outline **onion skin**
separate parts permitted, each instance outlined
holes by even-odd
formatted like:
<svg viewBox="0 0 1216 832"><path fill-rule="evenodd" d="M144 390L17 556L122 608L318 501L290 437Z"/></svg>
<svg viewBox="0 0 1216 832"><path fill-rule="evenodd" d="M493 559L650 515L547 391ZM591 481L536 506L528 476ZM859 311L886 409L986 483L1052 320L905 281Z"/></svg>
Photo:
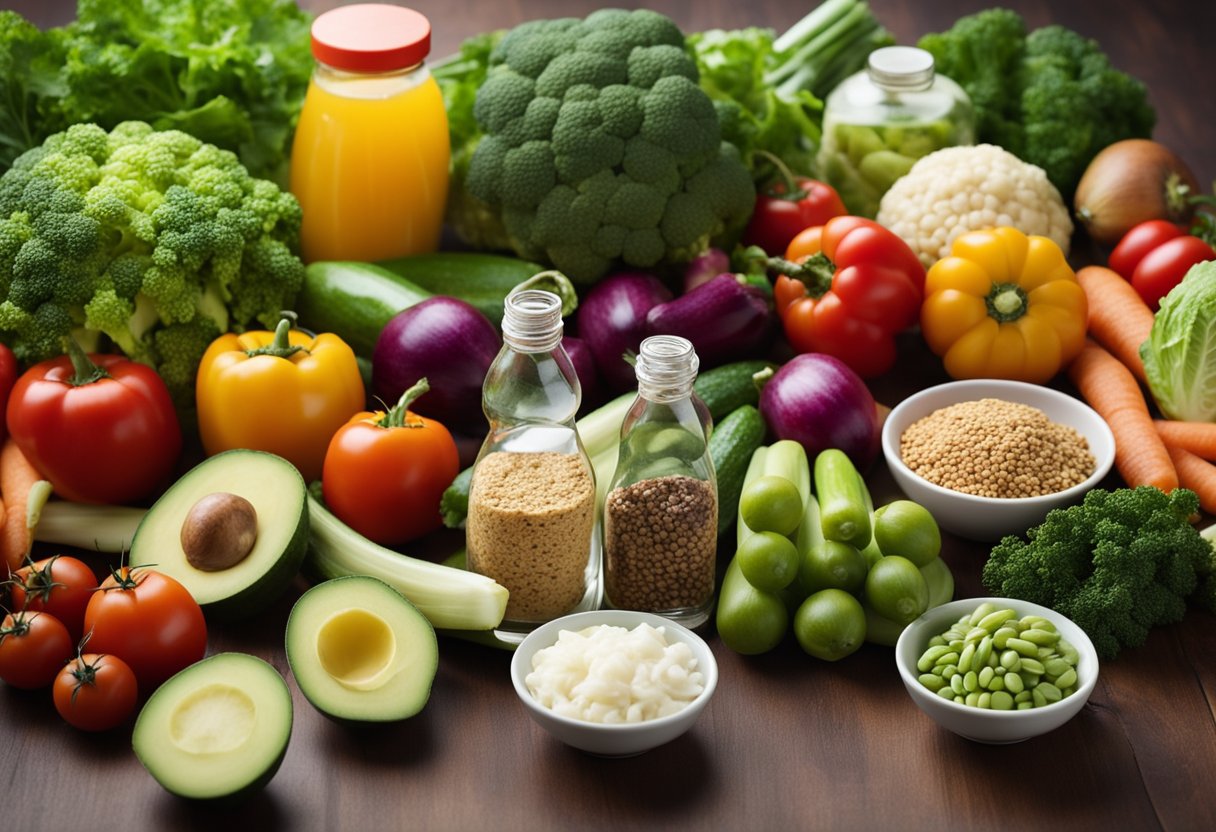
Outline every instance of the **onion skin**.
<svg viewBox="0 0 1216 832"><path fill-rule="evenodd" d="M593 355L589 347L583 339L568 335L563 335L562 344L575 369L581 389L581 401L579 413L581 415L596 407L604 397Z"/></svg>
<svg viewBox="0 0 1216 832"><path fill-rule="evenodd" d="M487 425L481 405L482 387L486 373L501 348L501 339L495 325L472 305L451 297L435 296L398 313L385 326L378 338L372 356L372 384L375 395L384 402L395 403L404 391L425 376L431 388L411 405L409 410L438 421L453 430L471 435L484 435Z"/></svg>
<svg viewBox="0 0 1216 832"><path fill-rule="evenodd" d="M1074 204L1077 219L1087 230L1091 238L1102 245L1114 245L1134 226L1147 220L1162 219L1178 224L1190 222L1196 206L1186 198L1201 193L1201 188L1194 174L1182 159L1163 145L1148 139L1128 139L1114 143L1097 154L1086 169L1075 193Z"/></svg>
<svg viewBox="0 0 1216 832"><path fill-rule="evenodd" d="M580 303L577 312L577 333L590 349L601 380L612 392L623 392L635 387L636 379L634 369L622 356L627 352L637 353L646 334L646 316L653 307L671 300L673 295L658 278L646 273L625 272L616 274L598 282Z"/></svg>
<svg viewBox="0 0 1216 832"><path fill-rule="evenodd" d="M860 471L864 471L876 457L879 448L880 428L879 415L875 401L865 382L843 362L834 357L819 353L803 353L789 360L764 383L760 393L759 410L776 439L792 439L802 444L811 460L822 450L834 447L845 452Z"/></svg>

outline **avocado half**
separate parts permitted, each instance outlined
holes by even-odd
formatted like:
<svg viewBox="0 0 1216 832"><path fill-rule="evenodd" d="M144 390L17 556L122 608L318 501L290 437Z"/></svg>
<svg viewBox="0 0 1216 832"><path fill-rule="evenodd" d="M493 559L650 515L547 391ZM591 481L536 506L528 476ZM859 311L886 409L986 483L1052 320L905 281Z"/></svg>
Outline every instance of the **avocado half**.
<svg viewBox="0 0 1216 832"><path fill-rule="evenodd" d="M285 641L287 659L303 696L320 712L339 721L386 722L402 720L417 714L426 705L438 666L438 644L433 626L404 596L382 581L364 575L335 578L310 588L296 602L287 620Z"/></svg>
<svg viewBox="0 0 1216 832"><path fill-rule="evenodd" d="M284 758L291 734L293 713L291 694L281 675L263 660L243 653L221 653L186 667L155 690L141 710L132 733L132 746L139 760L160 785L173 794L196 800L237 799L267 785Z"/></svg>
<svg viewBox="0 0 1216 832"><path fill-rule="evenodd" d="M307 549L308 534L307 489L301 474L290 462L274 454L250 450L230 450L211 457L198 464L167 489L146 514L133 537L129 559L131 566L153 567L182 583L209 616L234 619L256 614L279 597L298 573ZM204 571L189 563L181 541L182 525L193 506L206 495L225 492L235 494L251 502L257 515L257 535L251 550L238 564L218 571Z"/></svg>

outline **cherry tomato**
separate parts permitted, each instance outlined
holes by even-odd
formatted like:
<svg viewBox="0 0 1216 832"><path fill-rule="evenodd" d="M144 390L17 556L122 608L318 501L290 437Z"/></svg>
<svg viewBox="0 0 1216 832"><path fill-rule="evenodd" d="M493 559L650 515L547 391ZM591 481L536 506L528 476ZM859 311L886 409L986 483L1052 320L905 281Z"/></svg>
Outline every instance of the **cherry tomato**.
<svg viewBox="0 0 1216 832"><path fill-rule="evenodd" d="M82 637L85 611L98 583L96 577L88 565L74 557L55 555L22 568L15 573L11 587L13 608L34 611L44 611L58 618L67 628L74 642Z"/></svg>
<svg viewBox="0 0 1216 832"><path fill-rule="evenodd" d="M206 647L206 624L201 608L184 586L174 579L152 569L124 567L105 579L90 601L86 610L84 628L90 635L89 647L93 652L115 654L132 667L142 691L149 694L161 683L178 671L203 658Z"/></svg>
<svg viewBox="0 0 1216 832"><path fill-rule="evenodd" d="M357 414L333 435L324 460L322 486L325 502L343 522L370 539L384 545L397 545L420 537L441 527L440 497L459 472L459 453L451 434L443 424L408 411L410 403L429 389L425 379L405 392L396 406L386 412Z"/></svg>
<svg viewBox="0 0 1216 832"><path fill-rule="evenodd" d="M6 615L0 627L0 678L11 686L24 689L37 689L51 684L64 664L70 660L75 652L71 638L66 627L52 615L40 612L19 612Z"/></svg>
<svg viewBox="0 0 1216 832"><path fill-rule="evenodd" d="M1192 266L1201 262L1216 259L1216 251L1207 243L1199 238L1187 234L1168 240L1146 254L1138 264L1131 278L1132 285L1151 308L1156 310L1162 298L1180 282Z"/></svg>
<svg viewBox="0 0 1216 832"><path fill-rule="evenodd" d="M785 183L779 182L757 196L753 214L743 238L745 245L757 245L770 255L779 255L799 232L809 227L824 225L829 219L847 214L847 210L840 196L833 187L823 182L803 177L794 178L792 191Z"/></svg>
<svg viewBox="0 0 1216 832"><path fill-rule="evenodd" d="M1112 251L1108 259L1108 267L1130 281L1136 267L1145 255L1168 240L1181 236L1186 232L1184 227L1163 219L1156 219L1139 223L1126 232Z"/></svg>
<svg viewBox="0 0 1216 832"><path fill-rule="evenodd" d="M166 384L151 367L118 355L86 355L73 341L69 341L70 354L36 364L19 377L10 395L6 413L9 432L32 465L50 481L58 495L79 502L120 504L147 498L166 483L176 464L182 446L182 433Z"/></svg>
<svg viewBox="0 0 1216 832"><path fill-rule="evenodd" d="M116 656L108 654L86 653L78 656L60 671L54 680L53 699L56 709L69 724L84 731L104 731L122 724L134 711L137 701L138 688L135 674L128 664Z"/></svg>

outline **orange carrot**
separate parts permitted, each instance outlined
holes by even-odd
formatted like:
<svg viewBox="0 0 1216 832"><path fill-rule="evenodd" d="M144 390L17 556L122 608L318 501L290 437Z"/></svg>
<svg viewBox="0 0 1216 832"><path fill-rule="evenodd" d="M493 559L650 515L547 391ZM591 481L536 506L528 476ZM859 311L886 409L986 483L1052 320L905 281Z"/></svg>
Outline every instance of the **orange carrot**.
<svg viewBox="0 0 1216 832"><path fill-rule="evenodd" d="M1088 329L1090 336L1115 356L1141 381L1147 380L1139 351L1140 345L1148 339L1154 319L1154 314L1129 282L1110 269L1098 266L1087 266L1079 270L1076 276L1086 295L1088 307Z"/></svg>
<svg viewBox="0 0 1216 832"><path fill-rule="evenodd" d="M1205 460L1216 461L1216 423L1176 420L1156 419L1153 424L1167 446L1183 449Z"/></svg>
<svg viewBox="0 0 1216 832"><path fill-rule="evenodd" d="M1205 512L1216 513L1216 466L1197 455L1181 447L1167 445L1168 452L1177 472L1180 485L1195 492L1199 498L1200 506Z"/></svg>
<svg viewBox="0 0 1216 832"><path fill-rule="evenodd" d="M1127 367L1099 345L1088 339L1080 354L1069 366L1068 375L1082 396L1109 425L1115 440L1115 465L1127 486L1152 485L1168 492L1179 486L1178 477L1162 439L1155 429L1141 389Z"/></svg>
<svg viewBox="0 0 1216 832"><path fill-rule="evenodd" d="M10 573L20 568L30 548L32 542L27 523L27 507L31 492L37 482L43 479L10 437L0 449L0 489L5 507L3 527L0 531L0 562L6 565Z"/></svg>

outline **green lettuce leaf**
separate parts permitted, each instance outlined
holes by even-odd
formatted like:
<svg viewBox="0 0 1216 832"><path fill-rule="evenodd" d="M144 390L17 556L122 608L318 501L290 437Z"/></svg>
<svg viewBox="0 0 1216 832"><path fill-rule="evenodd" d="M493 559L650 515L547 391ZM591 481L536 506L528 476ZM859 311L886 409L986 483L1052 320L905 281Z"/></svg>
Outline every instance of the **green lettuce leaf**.
<svg viewBox="0 0 1216 832"><path fill-rule="evenodd" d="M1182 281L1162 299L1149 338L1140 348L1150 390L1161 412L1170 419L1209 422L1216 421L1216 261L1207 261L1192 266Z"/></svg>

